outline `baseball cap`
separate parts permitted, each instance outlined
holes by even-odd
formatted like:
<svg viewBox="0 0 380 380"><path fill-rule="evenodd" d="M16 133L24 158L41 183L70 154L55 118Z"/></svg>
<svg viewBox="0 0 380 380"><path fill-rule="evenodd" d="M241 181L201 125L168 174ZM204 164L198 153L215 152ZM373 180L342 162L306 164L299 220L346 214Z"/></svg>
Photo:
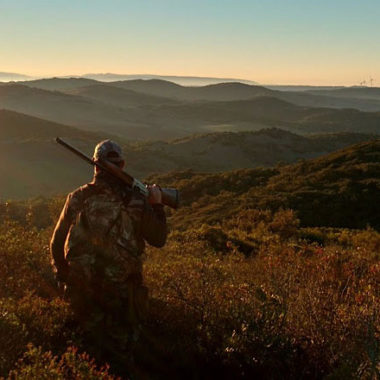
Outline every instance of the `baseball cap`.
<svg viewBox="0 0 380 380"><path fill-rule="evenodd" d="M122 150L119 144L111 140L103 140L96 145L94 152L93 159L96 160L107 160L116 163L123 161L124 161Z"/></svg>

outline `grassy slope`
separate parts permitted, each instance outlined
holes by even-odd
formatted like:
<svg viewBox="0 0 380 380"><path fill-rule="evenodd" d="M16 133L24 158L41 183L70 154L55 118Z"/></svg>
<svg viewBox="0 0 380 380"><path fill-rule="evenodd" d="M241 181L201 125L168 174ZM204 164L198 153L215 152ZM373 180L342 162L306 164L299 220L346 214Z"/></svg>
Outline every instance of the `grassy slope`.
<svg viewBox="0 0 380 380"><path fill-rule="evenodd" d="M268 209L291 208L298 212L302 224L310 226L333 226L363 228L368 224L380 229L380 209L378 200L380 196L380 140L358 144L323 157L273 169L248 169L218 174L205 174L189 172L176 173L159 177L152 177L151 180L166 186L177 187L182 191L184 207L173 215L173 224L180 226L196 225L203 222L217 223L245 208L255 208ZM210 203L210 196L215 197Z"/></svg>

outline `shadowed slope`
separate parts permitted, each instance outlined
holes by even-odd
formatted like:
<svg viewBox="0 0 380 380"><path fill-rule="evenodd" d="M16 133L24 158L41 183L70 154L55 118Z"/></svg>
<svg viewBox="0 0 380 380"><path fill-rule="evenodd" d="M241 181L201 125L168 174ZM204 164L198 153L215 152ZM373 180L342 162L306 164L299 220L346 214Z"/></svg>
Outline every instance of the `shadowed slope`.
<svg viewBox="0 0 380 380"><path fill-rule="evenodd" d="M137 122L133 121L137 118L133 110L126 110L107 104L102 103L85 97L70 95L55 91L50 91L33 88L18 84L8 84L0 87L0 108L7 109L52 121L94 131L100 130L107 131L112 134L129 134L136 139L139 134Z"/></svg>
<svg viewBox="0 0 380 380"><path fill-rule="evenodd" d="M164 104L166 103L170 104L177 103L173 99L136 92L135 91L121 88L104 84L97 84L63 91L68 94L81 96L119 107L124 107L154 105Z"/></svg>
<svg viewBox="0 0 380 380"><path fill-rule="evenodd" d="M0 195L0 199L21 198L40 195L48 196L54 194L67 192L91 178L92 168L54 142L55 136L63 137L80 149L91 156L94 145L105 137L103 136L29 116L10 111L0 110Z"/></svg>
<svg viewBox="0 0 380 380"><path fill-rule="evenodd" d="M18 82L16 83L30 87L37 88L45 90L54 91L61 91L73 89L81 87L99 84L102 83L92 79L82 78L59 78L53 77L55 78L48 78Z"/></svg>
<svg viewBox="0 0 380 380"><path fill-rule="evenodd" d="M258 96L270 95L275 92L260 86L250 85L235 82L229 83L223 83L198 87L187 87L161 80L154 79L150 80L141 80L127 81L111 82L112 85L144 93L175 98L180 100L193 101L201 100L216 101L224 101L248 99Z"/></svg>
<svg viewBox="0 0 380 380"><path fill-rule="evenodd" d="M181 190L184 207L172 215L172 223L179 227L187 228L189 225L198 226L202 223L217 223L236 214L241 210L248 208L270 209L289 208L296 210L304 226L324 226L364 228L368 225L380 229L380 205L378 201L380 196L380 140L378 140L358 144L319 158L273 169L248 169L216 174L197 173L186 171L151 177L150 180L165 186L176 187ZM210 203L210 196L214 197Z"/></svg>
<svg viewBox="0 0 380 380"><path fill-rule="evenodd" d="M315 108L298 106L272 96L258 96L246 100L224 101L175 101L153 95L149 95L113 88L103 85L70 90L82 94L81 96L54 91L48 91L16 84L0 86L0 107L92 131L103 131L131 139L171 139L198 133L226 131L253 131L268 127L276 127L303 134L325 132L347 132L380 133L380 113L371 113L348 109ZM237 84L216 85L193 89L204 91L215 90L219 85L226 89ZM256 86L238 85L245 91L249 88L255 88L258 93L270 91ZM160 81L164 87L176 88L186 88L167 82ZM168 93L162 90L161 95Z"/></svg>
<svg viewBox="0 0 380 380"><path fill-rule="evenodd" d="M254 133L218 133L195 136L168 142L125 143L119 138L104 134L97 134L5 110L0 110L0 141L2 158L0 164L1 191L0 198L22 198L44 194L49 195L68 191L88 180L93 170L86 164L54 142L56 136L63 137L81 150L91 156L96 143L105 138L111 138L122 144L125 152L128 172L140 178L152 173L189 169L212 172L229 170L238 168L275 165L279 162L293 162L297 159L315 157L350 144L372 138L368 135L350 134L319 136L308 138L277 129L265 130Z"/></svg>

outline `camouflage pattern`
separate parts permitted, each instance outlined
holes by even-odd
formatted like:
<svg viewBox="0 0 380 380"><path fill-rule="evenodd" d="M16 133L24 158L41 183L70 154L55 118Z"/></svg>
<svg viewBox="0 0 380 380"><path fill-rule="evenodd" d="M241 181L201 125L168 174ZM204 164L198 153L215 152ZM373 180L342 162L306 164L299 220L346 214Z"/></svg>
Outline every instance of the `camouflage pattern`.
<svg viewBox="0 0 380 380"><path fill-rule="evenodd" d="M145 240L156 246L162 246L166 238L166 228L165 215L160 205L154 209L148 204L145 198L130 189L124 187L104 173L99 173L92 183L82 186L68 196L52 238L51 249L53 263L61 279L66 285L66 296L70 302L74 312L88 336L99 349L110 351L114 346L122 350L138 339L140 327L147 309L148 292L142 281L142 265L144 257Z"/></svg>
<svg viewBox="0 0 380 380"><path fill-rule="evenodd" d="M142 256L144 248L144 242L138 230L144 207L144 199L133 193L133 198L126 202L120 194L104 183L97 183L95 191L85 199L81 199L82 192L86 192L89 186L82 188L71 196L68 207L76 213L76 219L71 228L65 243L65 258L71 267L78 264L86 268L86 277L91 276L90 272L95 258L101 255L101 260L108 264L105 275L116 282L125 281L132 273L142 273ZM97 254L92 253L95 249Z"/></svg>

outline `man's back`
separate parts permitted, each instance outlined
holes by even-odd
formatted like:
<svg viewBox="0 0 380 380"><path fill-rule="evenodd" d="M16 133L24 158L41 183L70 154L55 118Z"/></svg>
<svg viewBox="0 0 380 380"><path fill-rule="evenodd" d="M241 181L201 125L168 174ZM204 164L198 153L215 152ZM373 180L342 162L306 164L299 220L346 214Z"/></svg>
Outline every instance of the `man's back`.
<svg viewBox="0 0 380 380"><path fill-rule="evenodd" d="M94 349L100 355L105 352L108 356L114 350L122 350L133 345L140 334L141 322L146 311L148 291L143 284L142 273L142 265L145 242L157 247L162 247L166 240L166 219L161 200L161 193L156 185L149 188L150 198L148 199L105 172L96 168L93 182L83 186L69 194L51 239L51 247L52 262L59 281L65 284L65 296L69 301L77 319ZM107 140L98 144L95 150L94 159L110 160L122 168L124 164L121 149L116 143Z"/></svg>
<svg viewBox="0 0 380 380"><path fill-rule="evenodd" d="M62 281L69 267L74 261L83 260L87 257L89 261L93 260L93 250L102 251L104 255L118 266L120 274L124 278L132 273L141 272L141 262L145 244L144 239L153 245L159 247L165 244L166 236L166 224L165 215L161 205L150 206L142 196L128 188L122 188L120 184L114 180L106 177L99 176L91 183L83 186L69 194L52 237L51 244L51 250L53 262L57 269L59 275L62 268Z"/></svg>

